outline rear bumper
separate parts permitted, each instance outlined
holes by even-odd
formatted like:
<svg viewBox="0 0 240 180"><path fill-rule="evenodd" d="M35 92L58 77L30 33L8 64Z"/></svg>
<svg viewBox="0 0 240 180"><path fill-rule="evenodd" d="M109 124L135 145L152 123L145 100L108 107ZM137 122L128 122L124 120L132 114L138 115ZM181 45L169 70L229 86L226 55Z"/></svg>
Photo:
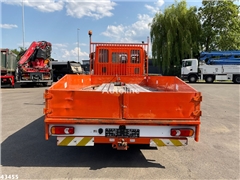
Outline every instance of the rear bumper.
<svg viewBox="0 0 240 180"><path fill-rule="evenodd" d="M29 82L36 83L49 82L53 82L53 80L21 80L16 82L24 82L28 83Z"/></svg>
<svg viewBox="0 0 240 180"><path fill-rule="evenodd" d="M127 144L145 144L150 146L151 147L170 146L184 146L188 144L188 139L186 138L117 138L97 137L73 137L75 136L67 137L63 136L61 137L57 137L57 145L60 146L94 146L94 144L116 144L119 142L123 141Z"/></svg>
<svg viewBox="0 0 240 180"><path fill-rule="evenodd" d="M94 138L94 143L110 143L110 140L118 138L117 136L112 138L107 136L106 131L107 128L119 128L120 124L126 126L126 129L139 129L140 133L138 137L134 138L128 137L127 138L131 144L130 139L134 139L134 144L138 143L140 139L141 144L150 144L150 139L165 139L165 138L169 139L173 138L174 139L180 139L186 137L181 137L171 136L170 133L171 129L176 128L190 128L194 130L194 134L189 138L193 138L197 141L199 141L200 121L201 120L151 120L109 120L85 120L87 119L81 120L68 120L68 122L61 120L55 120L54 122L52 118L45 118L45 139L48 140L50 136L65 137L90 137ZM73 135L57 135L51 134L51 126L67 126L74 127L75 131ZM143 141L141 140L147 138L147 141ZM104 130L100 133L99 129ZM81 122L84 121L85 123ZM118 137L121 138L123 137Z"/></svg>
<svg viewBox="0 0 240 180"><path fill-rule="evenodd" d="M10 75L6 75L4 76L0 76L1 78L1 85L9 85L14 86L15 83L14 76Z"/></svg>

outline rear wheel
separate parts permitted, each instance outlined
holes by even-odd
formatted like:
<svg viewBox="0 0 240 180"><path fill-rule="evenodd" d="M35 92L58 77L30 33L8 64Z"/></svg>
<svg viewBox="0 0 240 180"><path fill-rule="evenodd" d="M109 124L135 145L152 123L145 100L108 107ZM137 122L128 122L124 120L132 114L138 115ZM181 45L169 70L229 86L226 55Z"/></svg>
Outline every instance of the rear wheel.
<svg viewBox="0 0 240 180"><path fill-rule="evenodd" d="M57 81L61 79L63 76L64 75L58 75L56 79L57 79Z"/></svg>
<svg viewBox="0 0 240 180"><path fill-rule="evenodd" d="M48 86L48 82L44 82L43 84L42 82L43 87L47 87Z"/></svg>
<svg viewBox="0 0 240 180"><path fill-rule="evenodd" d="M205 79L206 83L213 83L214 79L214 76L206 76Z"/></svg>
<svg viewBox="0 0 240 180"><path fill-rule="evenodd" d="M240 76L234 76L233 81L234 83L239 84L240 84Z"/></svg>
<svg viewBox="0 0 240 180"><path fill-rule="evenodd" d="M191 75L188 77L188 81L191 83L195 83L197 80L197 76L195 75Z"/></svg>
<svg viewBox="0 0 240 180"><path fill-rule="evenodd" d="M32 87L36 86L36 83L30 82L24 82L26 83L21 83L20 86L23 87L29 87L27 88Z"/></svg>

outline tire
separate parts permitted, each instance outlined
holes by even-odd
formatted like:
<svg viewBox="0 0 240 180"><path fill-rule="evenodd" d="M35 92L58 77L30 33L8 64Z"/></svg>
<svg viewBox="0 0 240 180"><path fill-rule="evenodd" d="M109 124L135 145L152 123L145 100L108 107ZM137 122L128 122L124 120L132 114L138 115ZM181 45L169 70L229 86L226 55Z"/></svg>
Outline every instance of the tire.
<svg viewBox="0 0 240 180"><path fill-rule="evenodd" d="M234 76L233 81L234 83L239 84L240 84L240 76Z"/></svg>
<svg viewBox="0 0 240 180"><path fill-rule="evenodd" d="M56 79L57 79L57 81L61 79L63 76L62 75L58 75Z"/></svg>
<svg viewBox="0 0 240 180"><path fill-rule="evenodd" d="M36 86L38 84L31 82L30 82L26 83L27 88L28 87L32 87L32 88Z"/></svg>
<svg viewBox="0 0 240 180"><path fill-rule="evenodd" d="M214 79L214 76L209 75L211 76L206 76L205 78L205 82L208 83L213 83Z"/></svg>
<svg viewBox="0 0 240 180"><path fill-rule="evenodd" d="M188 78L189 83L195 83L197 80L197 76L195 75L190 75Z"/></svg>
<svg viewBox="0 0 240 180"><path fill-rule="evenodd" d="M47 87L48 85L47 81L46 83L45 81L43 84L42 82L43 87Z"/></svg>

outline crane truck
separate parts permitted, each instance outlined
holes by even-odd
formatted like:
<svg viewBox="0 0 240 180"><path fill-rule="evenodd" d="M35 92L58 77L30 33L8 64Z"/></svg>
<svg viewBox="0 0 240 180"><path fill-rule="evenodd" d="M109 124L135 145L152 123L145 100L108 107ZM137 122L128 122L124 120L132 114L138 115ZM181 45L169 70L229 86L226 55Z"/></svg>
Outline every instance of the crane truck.
<svg viewBox="0 0 240 180"><path fill-rule="evenodd" d="M97 144L108 144L112 147L118 150L127 150L131 145L138 144L153 146L169 146L167 145L180 146L187 145L189 138L199 142L200 128L200 121L201 111L200 106L202 99L202 94L177 77L171 76L152 76L148 75L148 52L149 40L145 43L98 43L91 40L92 32L89 30L90 48L90 67L91 73L88 75L82 75L70 74L63 77L49 88L45 90L44 96L45 102L44 112L45 116L44 120L45 128L45 139L56 138L56 144L59 146L93 146Z"/></svg>
<svg viewBox="0 0 240 180"><path fill-rule="evenodd" d="M182 60L181 77L181 79L186 80L187 80L191 83L195 83L199 80L205 80L206 83L212 83L216 80L221 81L231 81L238 84L240 83L240 51L225 51L221 52L205 52L200 54L200 56L199 60L197 59L186 59Z"/></svg>
<svg viewBox="0 0 240 180"><path fill-rule="evenodd" d="M20 53L18 57L18 61L16 71L15 73L16 81L22 84L24 83L28 84L32 84L41 83L45 86L47 86L49 82L51 84L53 81L52 69L51 60L51 54L52 46L50 42L44 41L37 41L39 42L33 41L27 50Z"/></svg>

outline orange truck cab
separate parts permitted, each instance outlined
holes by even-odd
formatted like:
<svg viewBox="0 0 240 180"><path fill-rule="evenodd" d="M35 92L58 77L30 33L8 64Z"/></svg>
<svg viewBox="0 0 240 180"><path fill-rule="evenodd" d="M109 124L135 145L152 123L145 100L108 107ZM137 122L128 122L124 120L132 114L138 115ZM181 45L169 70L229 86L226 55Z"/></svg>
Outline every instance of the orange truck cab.
<svg viewBox="0 0 240 180"><path fill-rule="evenodd" d="M135 75L135 76L144 74L146 69L143 68L145 64L145 61L147 61L147 54L141 46L134 46L134 44L129 46L124 46L124 44L118 45L117 46L113 44L104 44L106 45L102 45L96 46L96 56L94 62L94 74L97 75Z"/></svg>
<svg viewBox="0 0 240 180"><path fill-rule="evenodd" d="M44 112L45 116L45 138L56 137L58 146L94 146L94 144L109 144L114 148L121 150L127 150L130 145L137 144L146 144L150 146L164 146L171 145L178 146L187 145L189 137L199 142L200 122L201 111L200 106L202 99L201 93L190 86L177 77L169 76L152 76L148 75L148 43L96 43L91 41L91 31L89 31L90 43L90 67L91 73L88 75L66 75L44 92L45 104Z"/></svg>

